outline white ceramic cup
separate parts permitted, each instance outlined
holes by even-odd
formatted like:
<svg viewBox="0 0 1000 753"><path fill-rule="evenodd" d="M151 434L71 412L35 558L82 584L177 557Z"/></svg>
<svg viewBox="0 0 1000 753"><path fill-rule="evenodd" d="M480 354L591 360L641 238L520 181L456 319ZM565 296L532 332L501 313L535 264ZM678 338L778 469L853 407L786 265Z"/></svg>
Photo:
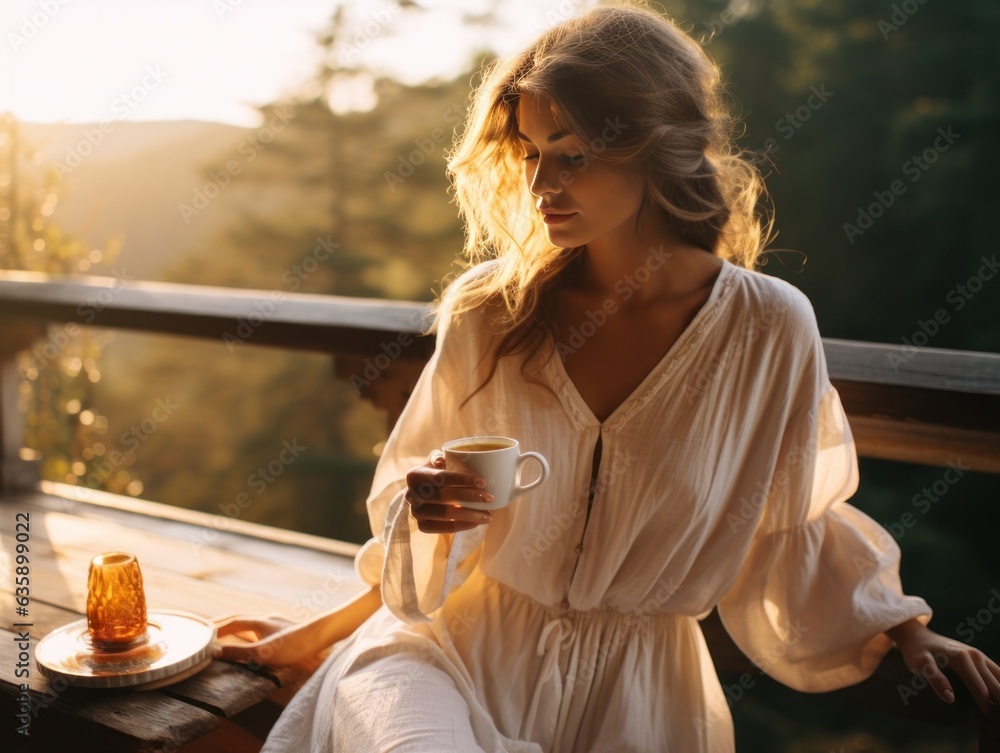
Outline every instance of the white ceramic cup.
<svg viewBox="0 0 1000 753"><path fill-rule="evenodd" d="M549 478L550 470L546 459L538 452L521 453L517 439L501 436L474 436L448 441L442 445L447 469L467 473L477 474L486 480L485 490L494 496L494 501L463 501L459 504L465 507L482 510L492 510L504 508L518 497L539 486ZM527 484L521 484L522 466L533 457L541 466L542 472L537 479ZM497 449L466 449L471 445L497 445Z"/></svg>

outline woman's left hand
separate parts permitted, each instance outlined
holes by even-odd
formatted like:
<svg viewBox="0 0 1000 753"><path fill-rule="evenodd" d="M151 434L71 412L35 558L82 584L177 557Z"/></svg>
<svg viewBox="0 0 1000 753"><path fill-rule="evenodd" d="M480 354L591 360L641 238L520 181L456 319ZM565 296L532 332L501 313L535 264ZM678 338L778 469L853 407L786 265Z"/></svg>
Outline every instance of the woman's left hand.
<svg viewBox="0 0 1000 753"><path fill-rule="evenodd" d="M956 640L937 634L914 619L885 632L897 645L908 668L926 678L933 689L945 702L952 703L955 699L951 683L941 669L947 665L960 677L969 689L974 700L984 715L988 717L998 712L1000 708L1000 667L979 650Z"/></svg>
<svg viewBox="0 0 1000 753"><path fill-rule="evenodd" d="M311 647L296 639L300 626L279 615L274 614L265 616L242 616L238 615L215 618L217 637L212 657L228 661L247 661L257 664L267 664L273 666L284 666L296 663L309 656Z"/></svg>
<svg viewBox="0 0 1000 753"><path fill-rule="evenodd" d="M230 661L242 661L273 666L287 666L315 656L324 649L349 636L382 606L380 585L375 585L334 608L301 623L294 623L278 614L263 616L232 616L215 618L217 636L212 657Z"/></svg>

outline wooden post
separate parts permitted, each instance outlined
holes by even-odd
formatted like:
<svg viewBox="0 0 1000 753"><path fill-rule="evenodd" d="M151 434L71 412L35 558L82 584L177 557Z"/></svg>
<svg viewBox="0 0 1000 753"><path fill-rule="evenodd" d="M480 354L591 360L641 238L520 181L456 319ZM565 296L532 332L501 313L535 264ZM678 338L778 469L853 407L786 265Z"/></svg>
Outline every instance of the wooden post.
<svg viewBox="0 0 1000 753"><path fill-rule="evenodd" d="M1000 712L994 707L993 713L990 718L982 717L980 720L979 753L1000 753Z"/></svg>
<svg viewBox="0 0 1000 753"><path fill-rule="evenodd" d="M399 358L393 361L383 370L378 370L373 364L370 358L352 354L337 355L334 358L335 376L350 383L360 397L387 411L387 434L392 431L427 361ZM377 373L371 374L372 367Z"/></svg>
<svg viewBox="0 0 1000 753"><path fill-rule="evenodd" d="M29 347L44 334L44 326L32 323L0 323L0 489L5 490L34 487L39 481L39 464L24 447L24 414L17 405L21 399L20 386L22 377L18 370L17 357L19 352Z"/></svg>

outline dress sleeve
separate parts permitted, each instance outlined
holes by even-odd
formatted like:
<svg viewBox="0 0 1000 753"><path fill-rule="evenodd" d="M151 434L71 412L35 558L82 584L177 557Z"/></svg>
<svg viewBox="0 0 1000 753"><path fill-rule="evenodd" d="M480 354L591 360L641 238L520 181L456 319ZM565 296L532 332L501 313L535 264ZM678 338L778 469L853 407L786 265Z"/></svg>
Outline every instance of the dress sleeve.
<svg viewBox="0 0 1000 753"><path fill-rule="evenodd" d="M838 392L829 381L823 348L814 317L806 328L809 352L794 394L800 399L785 425L761 517L747 555L733 586L718 603L719 617L736 644L760 669L789 687L804 692L826 692L862 682L871 675L894 644L884 631L915 617L926 626L933 612L922 598L903 594L899 573L900 550L894 538L881 525L846 501L857 491L859 480L857 454L853 436Z"/></svg>
<svg viewBox="0 0 1000 753"><path fill-rule="evenodd" d="M404 498L407 489L406 474L412 467L426 464L431 451L450 439L473 434L471 420L459 414L459 405L474 376L480 337L476 337L477 317L468 314L456 328L443 316L437 332L435 350L425 366L385 444L376 468L371 489L366 504L373 536L364 544L355 557L355 569L361 579L369 585L381 584L382 600L395 616L408 623L431 621L430 614L442 605L447 595L464 581L478 563L479 547L486 533L485 526L450 534L431 534L420 532Z"/></svg>

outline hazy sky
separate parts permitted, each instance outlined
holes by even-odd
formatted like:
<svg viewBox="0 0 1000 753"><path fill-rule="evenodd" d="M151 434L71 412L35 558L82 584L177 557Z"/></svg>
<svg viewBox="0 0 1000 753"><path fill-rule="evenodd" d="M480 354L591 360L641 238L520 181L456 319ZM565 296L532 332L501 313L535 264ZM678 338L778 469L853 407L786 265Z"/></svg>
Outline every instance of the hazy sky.
<svg viewBox="0 0 1000 753"><path fill-rule="evenodd" d="M258 121L253 105L268 103L315 72L320 57L312 34L326 23L339 3L332 0L3 0L0 16L3 38L0 42L0 112L10 110L23 120L33 122L201 119L254 127ZM486 40L501 54L511 52L560 19L594 3L590 0L419 0L422 11L403 10L391 0L365 0L347 4L352 58L378 72L390 73L411 84L437 76L452 77ZM501 24L489 29L462 25L462 16L480 14L494 4L500 7ZM337 109L366 108L366 90L363 86L347 103L337 103Z"/></svg>

